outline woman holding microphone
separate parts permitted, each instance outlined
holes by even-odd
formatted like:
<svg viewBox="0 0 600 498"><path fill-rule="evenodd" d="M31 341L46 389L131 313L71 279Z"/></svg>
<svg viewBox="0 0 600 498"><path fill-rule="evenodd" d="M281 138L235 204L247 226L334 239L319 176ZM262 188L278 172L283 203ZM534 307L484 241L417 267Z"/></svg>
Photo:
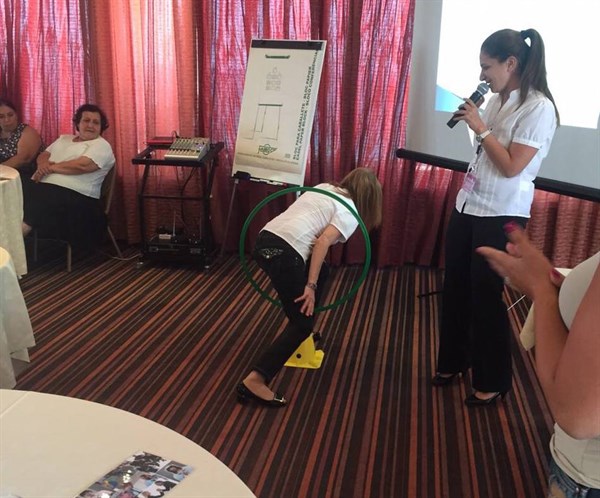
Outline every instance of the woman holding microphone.
<svg viewBox="0 0 600 498"><path fill-rule="evenodd" d="M509 322L505 304L502 299L503 281L474 250L481 245L504 249L507 239L503 228L509 221L524 227L529 217L534 193L534 180L549 149L559 118L546 78L544 45L540 34L534 29L519 31L504 29L491 34L482 44L480 53L481 79L486 82L493 94L481 116L475 102L467 99L454 118L465 122L476 135L475 151L449 223L445 246L445 272L437 371L431 382L435 386L447 386L460 374L471 368L473 393L464 400L468 406L490 405L510 391L512 380Z"/></svg>

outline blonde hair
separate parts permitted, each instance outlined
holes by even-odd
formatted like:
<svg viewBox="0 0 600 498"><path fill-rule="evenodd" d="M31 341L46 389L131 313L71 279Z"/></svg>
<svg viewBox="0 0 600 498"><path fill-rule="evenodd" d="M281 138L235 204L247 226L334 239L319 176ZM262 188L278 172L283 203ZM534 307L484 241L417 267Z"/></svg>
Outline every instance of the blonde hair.
<svg viewBox="0 0 600 498"><path fill-rule="evenodd" d="M378 227L381 223L382 217L382 188L375 173L370 169L362 167L353 170L343 178L341 182L335 184L335 186L346 190L356 206L358 213L368 230Z"/></svg>

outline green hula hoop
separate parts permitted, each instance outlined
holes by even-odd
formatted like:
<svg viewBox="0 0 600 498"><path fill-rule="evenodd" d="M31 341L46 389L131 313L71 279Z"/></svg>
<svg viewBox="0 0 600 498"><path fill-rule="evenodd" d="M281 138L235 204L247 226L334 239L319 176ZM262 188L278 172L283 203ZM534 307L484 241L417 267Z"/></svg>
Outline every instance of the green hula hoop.
<svg viewBox="0 0 600 498"><path fill-rule="evenodd" d="M284 189L269 195L258 204L249 214L243 226L240 238L239 247L240 261L246 277L256 291L267 300L276 305L281 307L281 302L272 298L265 292L260 287L252 277L246 263L245 250L245 240L247 231L251 222L258 212L269 202L274 199L289 193L309 191L320 193L328 196L339 202L350 211L357 220L365 241L365 261L362 272L359 279L347 294L331 304L315 308L314 312L318 312L334 308L344 303L356 294L360 286L366 278L369 269L371 257L371 245L368 231L364 223L357 212L345 201L339 196L331 192L313 187L306 187L298 186Z"/></svg>

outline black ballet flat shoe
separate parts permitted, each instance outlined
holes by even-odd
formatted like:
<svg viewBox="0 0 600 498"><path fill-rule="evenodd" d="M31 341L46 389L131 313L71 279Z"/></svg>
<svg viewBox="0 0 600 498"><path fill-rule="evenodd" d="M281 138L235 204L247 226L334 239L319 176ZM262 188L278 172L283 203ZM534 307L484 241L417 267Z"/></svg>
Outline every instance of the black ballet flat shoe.
<svg viewBox="0 0 600 498"><path fill-rule="evenodd" d="M285 406L287 402L282 394L275 393L273 398L270 400L266 400L256 395L251 391L241 382L236 386L237 399L239 403L243 404L251 400L255 401L266 406L276 408Z"/></svg>
<svg viewBox="0 0 600 498"><path fill-rule="evenodd" d="M507 393L508 392L497 392L495 395L487 399L482 399L478 397L474 393L467 397L464 401L465 405L470 407L487 406L494 404L499 398L504 399Z"/></svg>
<svg viewBox="0 0 600 498"><path fill-rule="evenodd" d="M461 372L457 372L450 375L444 376L439 373L436 373L434 377L432 377L431 382L431 384L437 387L442 387L450 384Z"/></svg>

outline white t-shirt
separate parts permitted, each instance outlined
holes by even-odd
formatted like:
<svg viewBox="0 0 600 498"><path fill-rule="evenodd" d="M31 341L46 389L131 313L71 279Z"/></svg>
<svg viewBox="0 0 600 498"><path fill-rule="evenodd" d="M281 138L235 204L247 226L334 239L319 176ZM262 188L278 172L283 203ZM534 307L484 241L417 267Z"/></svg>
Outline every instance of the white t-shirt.
<svg viewBox="0 0 600 498"><path fill-rule="evenodd" d="M309 259L315 241L329 224L334 226L340 231L341 236L336 242L345 242L351 236L358 226L358 222L353 214L339 202L322 193L308 191L303 194L285 211L266 224L263 229L275 234L282 238L296 250L303 258L305 262ZM341 190L330 184L319 184L315 188L335 193L356 212L356 207L345 191Z"/></svg>
<svg viewBox="0 0 600 498"><path fill-rule="evenodd" d="M591 488L600 489L600 436L592 439L574 439L563 431L558 424L554 424L554 432L550 444L551 453L554 459L561 469L577 482ZM578 307L591 282L594 274L600 262L600 251L593 256L575 267L567 276L561 287L559 295L559 306L562 319L569 330Z"/></svg>
<svg viewBox="0 0 600 498"><path fill-rule="evenodd" d="M457 196L456 209L467 214L484 217L493 216L510 216L529 217L534 194L534 186L533 181L537 175L543 159L548 153L556 127L556 118L554 105L543 93L531 90L524 103L519 107L520 90L513 90L505 104L501 107L501 100L498 94L492 96L483 114L482 118L497 140L506 148L513 142L533 147L539 149L528 165L516 176L508 178L494 165L483 148L475 156L469 165L469 170L475 175L476 181L471 193L463 186Z"/></svg>
<svg viewBox="0 0 600 498"><path fill-rule="evenodd" d="M102 137L93 140L73 142L75 135L62 135L46 149L50 154L50 162L61 162L76 159L82 156L88 157L97 165L98 169L88 173L69 175L57 173L52 173L44 177L41 182L53 184L74 190L84 195L98 199L101 193L101 187L104 179L108 172L115 165L115 158L110 144Z"/></svg>

